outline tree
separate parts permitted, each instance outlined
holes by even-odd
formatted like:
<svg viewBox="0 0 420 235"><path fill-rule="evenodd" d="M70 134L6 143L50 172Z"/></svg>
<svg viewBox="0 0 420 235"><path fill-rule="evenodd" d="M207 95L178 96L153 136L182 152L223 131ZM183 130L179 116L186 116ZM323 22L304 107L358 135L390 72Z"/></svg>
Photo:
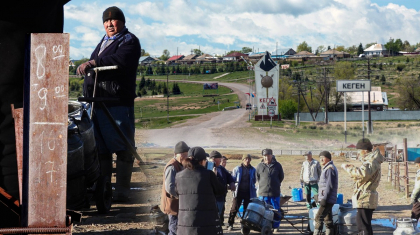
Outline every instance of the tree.
<svg viewBox="0 0 420 235"><path fill-rule="evenodd" d="M325 46L321 45L317 47L316 52L315 54L318 55L324 52L325 50L326 52L326 50Z"/></svg>
<svg viewBox="0 0 420 235"><path fill-rule="evenodd" d="M146 81L144 76L143 75L139 84L139 90L143 89L145 87Z"/></svg>
<svg viewBox="0 0 420 235"><path fill-rule="evenodd" d="M225 55L228 55L235 52L243 53L240 51L236 50L232 50L230 51Z"/></svg>
<svg viewBox="0 0 420 235"><path fill-rule="evenodd" d="M164 49L163 52L162 56L159 58L164 61L165 61L169 59L170 57L170 52L166 49Z"/></svg>
<svg viewBox="0 0 420 235"><path fill-rule="evenodd" d="M294 117L294 113L296 113L298 104L293 100L292 99L288 99L286 100L279 100L279 112L281 113L281 117L285 119L293 119Z"/></svg>
<svg viewBox="0 0 420 235"><path fill-rule="evenodd" d="M145 50L143 49L141 49L141 56L144 56L145 52Z"/></svg>
<svg viewBox="0 0 420 235"><path fill-rule="evenodd" d="M331 47L329 46L328 45L327 50L331 50Z"/></svg>
<svg viewBox="0 0 420 235"><path fill-rule="evenodd" d="M352 66L351 62L339 62L335 64L333 76L335 80L353 80L355 75L355 70ZM334 111L341 111L341 104L343 101L343 93L341 92L337 92L336 90L330 89L331 101L332 104L330 108Z"/></svg>
<svg viewBox="0 0 420 235"><path fill-rule="evenodd" d="M399 97L397 101L397 103L398 107L402 110L406 109L411 110L420 109L420 81L419 79L414 77L415 76L411 76L409 77L402 77L397 79L396 82L397 86L397 90L400 96Z"/></svg>
<svg viewBox="0 0 420 235"><path fill-rule="evenodd" d="M201 50L199 49L193 49L193 53L196 55L201 56L203 54Z"/></svg>
<svg viewBox="0 0 420 235"><path fill-rule="evenodd" d="M365 49L369 48L371 46L376 44L376 42L371 42L373 43L369 43L365 45Z"/></svg>
<svg viewBox="0 0 420 235"><path fill-rule="evenodd" d="M360 43L357 50L357 55L363 54L364 52L363 48L362 43Z"/></svg>
<svg viewBox="0 0 420 235"><path fill-rule="evenodd" d="M243 47L241 51L242 53L246 54L252 52L252 49L248 47Z"/></svg>
<svg viewBox="0 0 420 235"><path fill-rule="evenodd" d="M307 51L312 53L312 48L309 46L308 45L306 42L307 41L304 41L298 45L297 50L296 52Z"/></svg>
<svg viewBox="0 0 420 235"><path fill-rule="evenodd" d="M344 50L345 51L352 55L359 55L357 54L358 48L356 45L353 45L349 47Z"/></svg>
<svg viewBox="0 0 420 235"><path fill-rule="evenodd" d="M336 49L336 51L344 51L345 49L345 47L343 46L338 46L334 49Z"/></svg>

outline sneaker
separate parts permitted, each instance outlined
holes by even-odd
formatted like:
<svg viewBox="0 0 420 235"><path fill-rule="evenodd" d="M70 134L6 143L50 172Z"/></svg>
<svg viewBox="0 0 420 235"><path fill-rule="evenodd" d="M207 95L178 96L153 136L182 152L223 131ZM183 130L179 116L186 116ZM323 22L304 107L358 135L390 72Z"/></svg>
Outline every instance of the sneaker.
<svg viewBox="0 0 420 235"><path fill-rule="evenodd" d="M229 224L227 227L228 232L229 231L232 231L233 229L233 225Z"/></svg>

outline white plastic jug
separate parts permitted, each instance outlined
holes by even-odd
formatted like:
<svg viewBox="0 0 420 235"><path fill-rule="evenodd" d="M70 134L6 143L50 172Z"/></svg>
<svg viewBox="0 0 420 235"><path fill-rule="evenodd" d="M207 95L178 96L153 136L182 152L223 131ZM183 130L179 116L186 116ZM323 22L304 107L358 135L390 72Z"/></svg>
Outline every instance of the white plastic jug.
<svg viewBox="0 0 420 235"><path fill-rule="evenodd" d="M319 209L320 208L313 208L309 210L309 223L310 231L312 232L314 231L315 223L315 217ZM334 204L333 208L332 206L333 223L335 223L338 221L339 207L341 205L337 204ZM323 233L325 230L325 223L323 227Z"/></svg>

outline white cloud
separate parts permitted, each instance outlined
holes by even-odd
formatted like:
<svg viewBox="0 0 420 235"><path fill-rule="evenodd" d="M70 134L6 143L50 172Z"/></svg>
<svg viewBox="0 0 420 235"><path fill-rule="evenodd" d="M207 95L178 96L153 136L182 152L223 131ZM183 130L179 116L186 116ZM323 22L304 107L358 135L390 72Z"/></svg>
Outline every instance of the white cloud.
<svg viewBox="0 0 420 235"><path fill-rule="evenodd" d="M150 1L145 0L138 3L134 1L103 5L96 2L74 5L72 1L65 6L65 19L74 28L66 28L71 34L71 40L77 41L80 49L77 53L82 53L97 44L104 33L101 22L102 12L107 6L117 5L124 11L127 21L126 25L140 40L143 48L152 55L161 55L163 50L168 49L174 56L177 47L180 54L189 54L191 49L200 48L208 54L216 53L221 54L230 49L240 49L244 46L253 47L260 50L274 51L277 41L279 48L296 48L299 43L306 41L314 50L320 45L328 46L340 45L349 46L373 42L386 43L390 37L406 40L413 44L419 41L420 33L417 29L420 24L420 12L392 3L385 6L379 6L368 0L320 0L316 1L298 0L267 0L263 1L247 0L232 0L228 2L224 0L210 1L206 0L194 1L190 0Z"/></svg>

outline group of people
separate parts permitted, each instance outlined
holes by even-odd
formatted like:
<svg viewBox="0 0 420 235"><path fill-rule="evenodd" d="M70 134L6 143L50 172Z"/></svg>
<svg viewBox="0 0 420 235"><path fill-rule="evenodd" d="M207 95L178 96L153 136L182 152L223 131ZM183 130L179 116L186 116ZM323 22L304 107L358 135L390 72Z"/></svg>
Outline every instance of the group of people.
<svg viewBox="0 0 420 235"><path fill-rule="evenodd" d="M189 147L185 142L181 141L176 144L174 151L174 158L169 161L164 169L161 203L161 210L169 216L169 234L223 234L225 202L228 190L233 191L233 200L229 215L227 229L232 231L235 218L242 204L245 211L252 198L258 197L256 184L258 183L258 194L260 199L271 205L276 210L280 211L280 189L284 176L283 167L276 160L271 149L262 150L263 161L254 168L251 164L252 157L248 154L243 155L241 164L235 167L231 173L221 163L228 160L219 151L212 151L208 155L202 147ZM274 220L278 227L280 222L280 218L276 213Z"/></svg>
<svg viewBox="0 0 420 235"><path fill-rule="evenodd" d="M190 148L185 142L181 141L175 145L174 158L169 161L164 170L161 200L161 208L163 212L169 215L169 234L223 234L225 202L228 189L233 192L232 204L229 215L227 227L228 231L232 230L240 206L243 205L243 213L244 215L252 198L259 198L278 212L282 209L280 203L281 185L284 178L283 166L277 161L271 149L263 149L261 153L263 159L255 168L251 164L252 158L250 154L243 155L241 164L235 167L231 173L222 164L224 157L219 151L213 151L208 155L202 147ZM308 209L318 206L318 211L315 217L314 235L322 234L324 223L326 228L325 234L334 234L334 225L332 209L337 200L338 188L338 171L332 160L331 152L323 151L319 154L320 160L318 161L312 158L312 153L309 151L304 154L305 160L302 165L300 176L300 180L306 196L306 205ZM385 159L377 148L373 152L373 146L369 139L363 137L357 144L361 166L356 166L349 164L342 164L342 169L356 182L352 199L353 208L357 208L356 220L359 234L373 234L371 222L373 212L378 204L378 193L376 189L379 185L381 174L381 164ZM420 176L416 187L413 200L419 212L420 204L417 200L420 196ZM281 213L275 213L273 224L273 228L279 228ZM208 169L209 162L213 162L213 169ZM420 168L420 157L417 164ZM416 213L418 219L420 213Z"/></svg>
<svg viewBox="0 0 420 235"><path fill-rule="evenodd" d="M306 158L302 165L300 179L302 186L306 195L306 205L308 209L315 207L319 207L318 211L315 217L315 223L314 234L318 235L322 233L324 223L326 227L325 235L334 234L334 224L332 212L332 208L337 201L338 185L338 171L333 162L331 152L324 151L319 154L321 164L313 158L311 151L304 154ZM355 184L352 199L352 204L353 208L357 208L356 221L359 234L369 235L373 234L371 223L373 212L378 206L378 193L376 190L379 184L381 176L381 164L385 159L377 148L373 151L373 146L369 139L365 138L358 141L357 146L359 159L363 164L358 167L351 164L341 164L342 169L354 180ZM419 195L417 195L415 201L420 195L420 182L419 184ZM416 218L420 217L419 212ZM314 202L311 201L313 196Z"/></svg>

